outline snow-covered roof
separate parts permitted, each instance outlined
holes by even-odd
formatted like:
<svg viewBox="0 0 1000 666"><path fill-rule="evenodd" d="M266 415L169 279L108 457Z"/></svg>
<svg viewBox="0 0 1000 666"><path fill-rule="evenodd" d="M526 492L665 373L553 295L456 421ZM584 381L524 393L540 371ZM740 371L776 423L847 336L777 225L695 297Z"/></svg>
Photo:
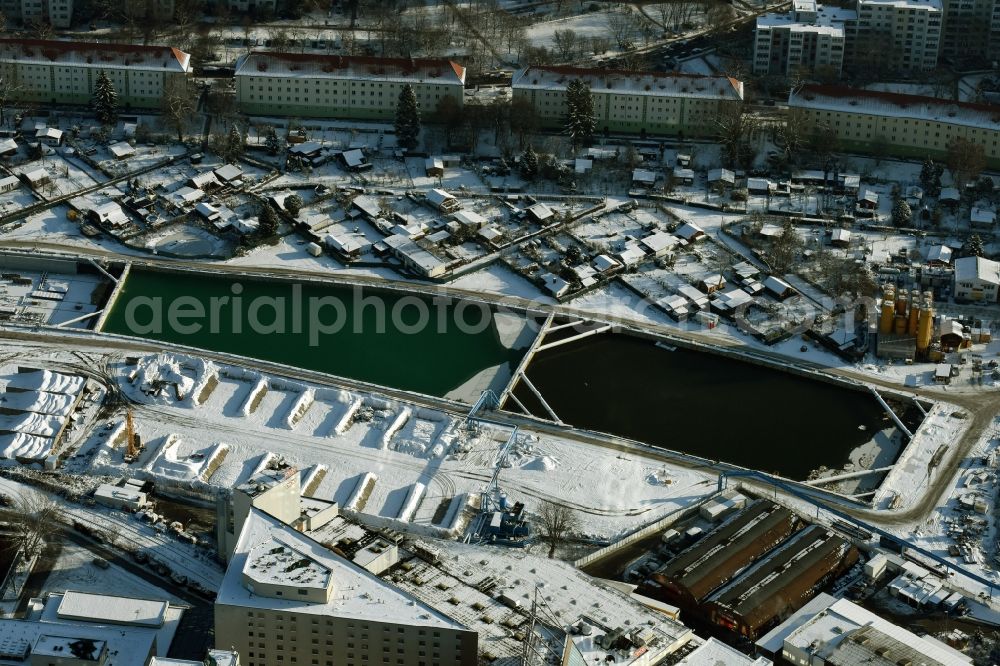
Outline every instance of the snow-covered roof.
<svg viewBox="0 0 1000 666"><path fill-rule="evenodd" d="M655 172L643 169L634 169L632 175L632 181L635 182L647 184L651 184L655 183L657 176Z"/></svg>
<svg viewBox="0 0 1000 666"><path fill-rule="evenodd" d="M743 83L736 79L723 76L707 76L692 74L653 72L633 72L614 70L551 66L530 66L515 73L512 80L512 89L564 90L570 81L580 79L590 86L592 94L616 93L634 95L702 98L739 101L743 99Z"/></svg>
<svg viewBox="0 0 1000 666"><path fill-rule="evenodd" d="M341 152L341 156L346 166L350 168L360 167L366 163L366 158L364 152L360 149L352 149Z"/></svg>
<svg viewBox="0 0 1000 666"><path fill-rule="evenodd" d="M692 222L687 222L675 231L676 235L685 240L689 241L704 235L704 230L696 224Z"/></svg>
<svg viewBox="0 0 1000 666"><path fill-rule="evenodd" d="M399 585L430 605L441 608L480 634L480 649L495 654L499 663L518 663L524 646L523 639L514 638L514 633L527 633L529 621L525 614L513 612L500 597L528 608L537 589L549 610L564 625L586 622L592 629L591 640L617 627L635 630L648 640L645 654L626 655L615 651L616 664L655 664L691 640L693 632L682 624L646 607L622 591L584 574L569 563L529 553L522 549L500 549L469 545L451 541L435 541L433 547L441 553L440 564L433 565L417 558L407 560L413 569L398 568ZM597 646L585 643L585 664L611 663L608 650L597 651ZM490 580L500 582L486 595L477 587Z"/></svg>
<svg viewBox="0 0 1000 666"><path fill-rule="evenodd" d="M36 621L4 618L0 620L0 641L4 654L4 663L29 664L33 653L43 658L53 656L51 648L57 645L66 647L66 639L92 641L106 646L106 658L102 666L142 666L153 647L155 636L153 632L122 631L118 628L81 624L66 626ZM57 653L64 658L68 655L64 649Z"/></svg>
<svg viewBox="0 0 1000 666"><path fill-rule="evenodd" d="M945 187L941 189L938 197L939 201L959 201L961 197L957 188L953 187Z"/></svg>
<svg viewBox="0 0 1000 666"><path fill-rule="evenodd" d="M770 666L772 662L764 657L753 657L746 655L714 638L709 638L679 661L676 666Z"/></svg>
<svg viewBox="0 0 1000 666"><path fill-rule="evenodd" d="M114 226L118 226L127 223L129 219L127 215L118 203L113 201L109 201L90 209L100 220Z"/></svg>
<svg viewBox="0 0 1000 666"><path fill-rule="evenodd" d="M66 591L57 607L57 614L60 619L122 625L129 625L151 627L159 627L164 623L169 605L166 601L141 599L73 591Z"/></svg>
<svg viewBox="0 0 1000 666"><path fill-rule="evenodd" d="M596 270L600 272L604 272L621 266L620 263L611 257L605 254L600 254L593 261L593 265Z"/></svg>
<svg viewBox="0 0 1000 666"><path fill-rule="evenodd" d="M831 236L831 240L834 242L839 242L846 243L850 242L852 235L850 230L838 228L833 230Z"/></svg>
<svg viewBox="0 0 1000 666"><path fill-rule="evenodd" d="M764 288L769 291L775 294L780 295L790 291L794 291L790 284L784 280L775 276L768 276L763 282Z"/></svg>
<svg viewBox="0 0 1000 666"><path fill-rule="evenodd" d="M707 181L711 183L719 181L730 183L735 183L735 173L729 169L721 168L712 169L707 172Z"/></svg>
<svg viewBox="0 0 1000 666"><path fill-rule="evenodd" d="M811 646L816 645L828 649L850 638L852 632L863 627L870 627L908 646L922 656L931 659L935 663L944 666L967 666L973 660L937 642L931 642L861 607L846 599L834 599L823 609L809 617L784 637L783 644L789 644L807 652L811 651Z"/></svg>
<svg viewBox="0 0 1000 666"><path fill-rule="evenodd" d="M324 238L324 244L332 249L349 254L360 251L362 247L353 237L349 236L339 237L332 234L327 234Z"/></svg>
<svg viewBox="0 0 1000 666"><path fill-rule="evenodd" d="M429 189L426 195L426 199L434 206L441 206L446 201L453 200L457 198L446 191L437 188Z"/></svg>
<svg viewBox="0 0 1000 666"><path fill-rule="evenodd" d="M109 150L116 159L121 159L135 154L135 148L130 145L127 142L121 141L110 145Z"/></svg>
<svg viewBox="0 0 1000 666"><path fill-rule="evenodd" d="M233 164L227 164L214 170L214 173L218 179L224 182L229 182L239 178L243 175L243 170L240 166Z"/></svg>
<svg viewBox="0 0 1000 666"><path fill-rule="evenodd" d="M446 59L379 58L375 57L283 53L263 51L254 51L236 60L235 76L280 77L293 77L385 81L446 85L450 84L464 86L466 73L465 67Z"/></svg>
<svg viewBox="0 0 1000 666"><path fill-rule="evenodd" d="M476 228L481 228L487 224L487 220L481 215L473 211L460 210L451 215L454 219L465 226Z"/></svg>
<svg viewBox="0 0 1000 666"><path fill-rule="evenodd" d="M61 140L63 135L63 131L56 128L46 127L37 130L35 136L36 139L48 139Z"/></svg>
<svg viewBox="0 0 1000 666"><path fill-rule="evenodd" d="M731 310L754 301L753 297L745 291L735 287L725 292L716 292L713 303L722 310Z"/></svg>
<svg viewBox="0 0 1000 666"><path fill-rule="evenodd" d="M544 287L553 295L557 297L562 295L568 291L570 286L568 282L562 278L552 273L546 273L541 276Z"/></svg>
<svg viewBox="0 0 1000 666"><path fill-rule="evenodd" d="M16 62L21 64L64 65L97 69L122 68L183 73L191 71L189 54L172 47L129 44L23 39L0 39L0 62Z"/></svg>
<svg viewBox="0 0 1000 666"><path fill-rule="evenodd" d="M429 274L439 271L447 263L420 246L408 237L403 235L390 235L382 241L395 252L406 257L410 261L417 265L420 269Z"/></svg>
<svg viewBox="0 0 1000 666"><path fill-rule="evenodd" d="M914 10L918 10L941 11L943 5L942 0L860 0L860 5L862 8L867 5L870 6L889 6Z"/></svg>
<svg viewBox="0 0 1000 666"><path fill-rule="evenodd" d="M205 196L204 191L198 188L194 188L187 186L185 186L172 193L171 197L178 203L192 203L197 201Z"/></svg>
<svg viewBox="0 0 1000 666"><path fill-rule="evenodd" d="M943 245L933 246L928 252L927 257L927 262L933 262L950 263L953 255L953 250L947 246Z"/></svg>
<svg viewBox="0 0 1000 666"><path fill-rule="evenodd" d="M554 216L554 212L547 204L540 202L529 207L527 210L531 215L541 222L543 222Z"/></svg>
<svg viewBox="0 0 1000 666"><path fill-rule="evenodd" d="M985 208L973 207L970 213L970 222L977 224L994 224L996 221L996 213L993 211Z"/></svg>
<svg viewBox="0 0 1000 666"><path fill-rule="evenodd" d="M48 171L43 168L38 168L23 174L26 179L31 183L37 183L46 180L50 178Z"/></svg>
<svg viewBox="0 0 1000 666"><path fill-rule="evenodd" d="M786 28L793 32L804 32L827 35L834 37L843 37L845 33L845 23L857 19L857 12L852 9L823 5L814 5L811 9L795 7L794 11L785 13L769 13L758 17L756 24L758 29ZM814 16L802 16L802 14L815 12Z"/></svg>
<svg viewBox="0 0 1000 666"><path fill-rule="evenodd" d="M662 231L657 231L639 240L639 243L644 246L652 252L656 253L664 249L672 248L680 243L680 239L673 235Z"/></svg>
<svg viewBox="0 0 1000 666"><path fill-rule="evenodd" d="M316 541L257 509L252 509L243 527L230 564L218 593L215 604L252 608L289 609L296 613L359 619L378 622L387 620L404 625L461 630L465 627L416 599L412 595L381 579L349 561L337 555ZM244 574L262 544L270 544L278 540L286 547L293 549L314 566L325 571L332 580L334 591L325 602L307 602L294 598L284 599L267 597L251 592L245 584Z"/></svg>
<svg viewBox="0 0 1000 666"><path fill-rule="evenodd" d="M974 103L960 102L924 96L900 94L829 85L814 85L810 84L791 90L788 103L791 107L899 118L903 118L996 130L1000 130L1000 107Z"/></svg>
<svg viewBox="0 0 1000 666"><path fill-rule="evenodd" d="M955 280L959 282L975 280L995 285L1000 285L1000 263L984 258L976 256L958 258L954 263L955 269Z"/></svg>
<svg viewBox="0 0 1000 666"><path fill-rule="evenodd" d="M6 154L12 152L16 152L18 147L16 141L11 138L0 139L0 154Z"/></svg>

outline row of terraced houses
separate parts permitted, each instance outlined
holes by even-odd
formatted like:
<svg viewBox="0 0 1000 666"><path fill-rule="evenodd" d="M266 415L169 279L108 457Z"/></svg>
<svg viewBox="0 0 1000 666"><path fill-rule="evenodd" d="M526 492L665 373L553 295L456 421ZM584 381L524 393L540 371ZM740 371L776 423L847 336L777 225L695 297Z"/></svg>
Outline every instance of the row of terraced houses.
<svg viewBox="0 0 1000 666"><path fill-rule="evenodd" d="M393 119L400 89L407 84L413 87L426 121L433 122L435 112L447 97L461 108L465 101L466 69L447 59L401 59L294 54L256 51L239 58L235 71L237 105L241 113L261 117L327 118L384 121ZM730 77L534 66L515 72L511 83L513 99L530 102L544 129L558 129L566 123L566 86L578 78L590 86L598 132L705 139L716 134L719 115L744 102L743 83ZM859 90L837 86L805 86L791 92L787 107L801 114L810 127L836 136L845 150L864 152L876 149L903 157L942 156L950 142L959 137L981 144L990 165L1000 166L1000 107L917 96ZM122 106L127 110L158 109L168 88L191 73L190 55L171 47L4 39L0 41L0 77L11 84L10 100L43 104L88 104L98 73L106 71L118 90Z"/></svg>

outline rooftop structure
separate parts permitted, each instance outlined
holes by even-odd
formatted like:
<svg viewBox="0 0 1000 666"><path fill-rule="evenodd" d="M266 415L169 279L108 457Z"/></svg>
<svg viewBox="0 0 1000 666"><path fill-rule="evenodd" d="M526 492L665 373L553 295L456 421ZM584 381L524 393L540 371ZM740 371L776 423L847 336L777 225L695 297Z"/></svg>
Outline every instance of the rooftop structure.
<svg viewBox="0 0 1000 666"><path fill-rule="evenodd" d="M765 657L751 657L737 650L714 638L709 638L678 662L676 666L771 666L772 662Z"/></svg>

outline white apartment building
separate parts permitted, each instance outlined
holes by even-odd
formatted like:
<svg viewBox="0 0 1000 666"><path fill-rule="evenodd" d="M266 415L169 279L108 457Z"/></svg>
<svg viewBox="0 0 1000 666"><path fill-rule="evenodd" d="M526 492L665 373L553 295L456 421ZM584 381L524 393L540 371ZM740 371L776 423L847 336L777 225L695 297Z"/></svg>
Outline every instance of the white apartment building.
<svg viewBox="0 0 1000 666"><path fill-rule="evenodd" d="M825 70L838 75L842 72L846 45L847 25L857 20L857 13L853 10L819 5L813 0L794 0L791 12L782 14L765 14L757 18L754 45L753 71L757 74L788 74L799 69L810 71Z"/></svg>
<svg viewBox="0 0 1000 666"><path fill-rule="evenodd" d="M958 137L982 145L987 163L994 167L1000 164L1000 110L993 106L959 102L928 97L871 91L837 86L806 85L790 92L788 108L800 111L811 128L832 131L839 141L839 149L857 152L868 152L878 145L890 154L911 158L942 157L946 155L949 144Z"/></svg>
<svg viewBox="0 0 1000 666"><path fill-rule="evenodd" d="M54 28L61 29L70 28L73 14L73 0L20 0L20 19L25 25L36 24L49 24Z"/></svg>
<svg viewBox="0 0 1000 666"><path fill-rule="evenodd" d="M463 103L466 72L464 67L449 60L439 59L409 59L332 56L255 51L237 60L235 71L237 102L240 110L249 115L258 115L386 120L394 118L399 95L404 85L409 84L414 90L419 107L426 117L430 117L443 98L451 96L460 107Z"/></svg>
<svg viewBox="0 0 1000 666"><path fill-rule="evenodd" d="M479 663L478 635L385 580L334 553L325 546L255 508L249 514L215 602L215 641L218 648L236 650L244 666L367 666L373 663L397 666L473 666Z"/></svg>
<svg viewBox="0 0 1000 666"><path fill-rule="evenodd" d="M853 56L861 58L873 48L885 54L891 67L900 70L930 70L936 68L940 49L943 14L942 0L858 0L856 29L848 39ZM859 61L858 66L864 65L863 61Z"/></svg>
<svg viewBox="0 0 1000 666"><path fill-rule="evenodd" d="M743 83L730 77L651 72L631 72L595 69L532 66L522 69L513 76L512 91L514 99L526 99L532 104L543 126L551 128L564 126L567 116L565 89L572 80L579 79L590 86L598 132L624 132L642 134L667 134L685 136L712 136L717 130L716 117L728 105L740 103L743 99Z"/></svg>
<svg viewBox="0 0 1000 666"><path fill-rule="evenodd" d="M954 298L959 301L994 303L998 300L998 289L1000 289L1000 263L980 257L973 256L957 259L954 263Z"/></svg>
<svg viewBox="0 0 1000 666"><path fill-rule="evenodd" d="M90 103L96 81L102 71L110 78L119 96L119 103L124 110L135 108L160 108L164 91L172 80L185 78L191 70L190 55L172 47L122 44L109 44L37 40L0 39L0 76L12 84L12 96L14 100L52 104L61 103L83 105Z"/></svg>

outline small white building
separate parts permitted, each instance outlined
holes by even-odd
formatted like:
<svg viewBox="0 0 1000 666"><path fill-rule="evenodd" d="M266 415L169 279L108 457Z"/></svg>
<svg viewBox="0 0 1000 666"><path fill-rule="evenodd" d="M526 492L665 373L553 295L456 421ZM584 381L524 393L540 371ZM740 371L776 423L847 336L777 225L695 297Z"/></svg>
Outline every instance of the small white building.
<svg viewBox="0 0 1000 666"><path fill-rule="evenodd" d="M705 238L705 231L695 223L689 222L683 225L676 231L676 235L682 239L689 242L695 242Z"/></svg>
<svg viewBox="0 0 1000 666"><path fill-rule="evenodd" d="M214 171L204 171L206 172L199 173L187 180L187 185L194 189L209 190L219 187L221 184L217 178Z"/></svg>
<svg viewBox="0 0 1000 666"><path fill-rule="evenodd" d="M31 186L36 188L47 184L51 181L51 177L45 168L38 168L23 174L25 178Z"/></svg>
<svg viewBox="0 0 1000 666"><path fill-rule="evenodd" d="M927 264L943 266L951 263L953 254L953 250L949 247L945 245L938 245L933 247L928 251L927 258Z"/></svg>
<svg viewBox="0 0 1000 666"><path fill-rule="evenodd" d="M709 170L707 174L707 181L709 185L718 184L724 187L731 187L735 185L735 173L729 169L721 168Z"/></svg>
<svg viewBox="0 0 1000 666"><path fill-rule="evenodd" d="M693 169L688 168L674 167L672 174L675 183L686 185L693 185L695 176Z"/></svg>
<svg viewBox="0 0 1000 666"><path fill-rule="evenodd" d="M988 303L996 303L1000 283L1000 263L981 257L972 256L958 259L953 263L955 267L953 292L955 300Z"/></svg>
<svg viewBox="0 0 1000 666"><path fill-rule="evenodd" d="M527 210L528 215L536 222L542 225L548 224L554 220L555 214L553 210L544 203L539 202L529 207Z"/></svg>
<svg viewBox="0 0 1000 666"><path fill-rule="evenodd" d="M661 231L657 231L639 240L639 244L652 255L656 257L660 257L666 255L675 247L681 243L680 239L673 235Z"/></svg>
<svg viewBox="0 0 1000 666"><path fill-rule="evenodd" d="M634 169L632 175L632 184L643 187L650 187L654 186L657 178L656 173L652 171L643 169Z"/></svg>
<svg viewBox="0 0 1000 666"><path fill-rule="evenodd" d="M451 215L453 219L458 222L467 229L476 230L482 229L488 225L488 220L474 211L460 210Z"/></svg>
<svg viewBox="0 0 1000 666"><path fill-rule="evenodd" d="M423 277L434 278L442 276L447 271L447 263L430 252L421 247L413 240L403 235L394 234L387 237L383 241L394 256L398 259L409 269Z"/></svg>
<svg viewBox="0 0 1000 666"><path fill-rule="evenodd" d="M426 195L426 199L430 205L442 212L449 213L453 213L461 208L461 203L456 197L445 191L440 189L435 188L428 191Z"/></svg>
<svg viewBox="0 0 1000 666"><path fill-rule="evenodd" d="M996 222L996 213L992 210L980 207L972 207L970 214L970 223L974 226L993 226Z"/></svg>
<svg viewBox="0 0 1000 666"><path fill-rule="evenodd" d="M90 209L91 214L96 217L99 222L112 227L120 227L128 223L129 219L127 215L118 203L113 201L109 201L105 203Z"/></svg>
<svg viewBox="0 0 1000 666"><path fill-rule="evenodd" d="M55 147L62 144L64 135L63 131L56 128L45 127L37 130L35 136L36 140L46 145Z"/></svg>
<svg viewBox="0 0 1000 666"><path fill-rule="evenodd" d="M605 273L614 269L621 268L621 264L607 254L603 254L596 256L592 263L594 269L600 273Z"/></svg>
<svg viewBox="0 0 1000 666"><path fill-rule="evenodd" d="M541 277L544 288L554 297L559 298L569 291L570 285L566 280L552 273L544 273Z"/></svg>
<svg viewBox="0 0 1000 666"><path fill-rule="evenodd" d="M97 503L110 508L136 511L144 507L148 503L146 494L129 485L123 487L110 484L103 484L94 491L94 498Z"/></svg>
<svg viewBox="0 0 1000 666"><path fill-rule="evenodd" d="M8 176L0 179L0 193L10 192L20 187L21 181L17 176Z"/></svg>
<svg viewBox="0 0 1000 666"><path fill-rule="evenodd" d="M18 150L17 142L12 138L5 138L0 140L0 157L9 157L15 155Z"/></svg>
<svg viewBox="0 0 1000 666"><path fill-rule="evenodd" d="M108 148L112 155L117 160L122 160L134 156L136 152L134 147L125 142L121 141L110 145Z"/></svg>
<svg viewBox="0 0 1000 666"><path fill-rule="evenodd" d="M243 170L240 166L233 164L227 164L214 170L214 174L219 181L229 184L241 179L243 174Z"/></svg>

